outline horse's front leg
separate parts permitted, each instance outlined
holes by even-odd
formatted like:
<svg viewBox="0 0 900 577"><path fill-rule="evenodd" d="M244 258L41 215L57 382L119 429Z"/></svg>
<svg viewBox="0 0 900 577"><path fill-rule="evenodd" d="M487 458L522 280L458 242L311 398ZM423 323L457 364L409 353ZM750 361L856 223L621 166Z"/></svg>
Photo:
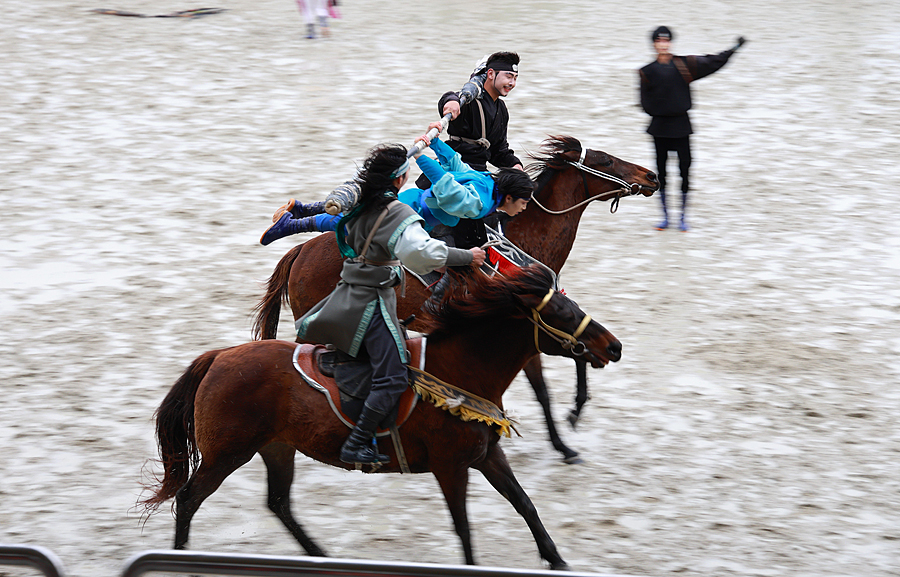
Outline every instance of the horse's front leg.
<svg viewBox="0 0 900 577"><path fill-rule="evenodd" d="M576 428L583 406L590 397L588 392L587 373L587 362L579 358L575 358L576 368L576 375L577 381L576 390L575 407L571 409L567 419L573 430Z"/></svg>
<svg viewBox="0 0 900 577"><path fill-rule="evenodd" d="M442 490L449 508L455 529L461 540L466 564L473 565L475 564L467 515L466 506L468 478L468 469L448 468L439 467L432 470Z"/></svg>
<svg viewBox="0 0 900 577"><path fill-rule="evenodd" d="M487 457L474 467L482 472L491 485L512 504L516 511L524 518L534 537L541 557L550 563L550 569L563 570L568 569L568 565L560 556L554 543L544 527L532 502L517 481L509 464L503 452L498 443L494 443L488 450Z"/></svg>
<svg viewBox="0 0 900 577"><path fill-rule="evenodd" d="M567 447L561 439L555 427L550 406L550 399L547 385L543 377L541 360L540 355L535 355L524 367L525 374L535 392L538 401L541 405L545 415L550 439L553 447L563 455L563 461L570 464L577 464L582 462L577 452Z"/></svg>

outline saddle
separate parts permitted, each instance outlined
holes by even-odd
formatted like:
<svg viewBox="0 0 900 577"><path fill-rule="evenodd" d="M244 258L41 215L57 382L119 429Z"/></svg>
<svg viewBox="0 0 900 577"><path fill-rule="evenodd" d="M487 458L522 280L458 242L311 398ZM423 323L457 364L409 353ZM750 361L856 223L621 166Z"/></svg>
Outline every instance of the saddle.
<svg viewBox="0 0 900 577"><path fill-rule="evenodd" d="M360 413L371 386L371 367L368 358L355 358L342 352L320 345L300 344L294 351L293 364L307 384L324 394L336 416L349 428L353 428ZM419 397L413 389L408 387L401 396L397 405L375 434L379 437L389 435L391 427L400 427L409 417L416 405ZM406 342L412 366L417 366L424 361L422 338L416 338Z"/></svg>

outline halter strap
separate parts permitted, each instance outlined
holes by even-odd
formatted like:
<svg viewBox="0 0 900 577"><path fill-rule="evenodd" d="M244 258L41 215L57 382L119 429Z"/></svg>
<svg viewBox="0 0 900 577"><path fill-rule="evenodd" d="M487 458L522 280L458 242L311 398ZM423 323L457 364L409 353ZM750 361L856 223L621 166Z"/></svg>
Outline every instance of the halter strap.
<svg viewBox="0 0 900 577"><path fill-rule="evenodd" d="M540 353L542 352L539 345L539 329L545 332L552 338L562 345L564 349L572 349L574 354L579 355L584 354L584 345L577 340L593 319L587 313L574 332L570 334L549 325L540 317L540 312L551 299L555 291L551 288L538 306L532 309L532 318L528 319L535 325L534 340L536 349ZM581 347L580 351L576 348L580 345Z"/></svg>
<svg viewBox="0 0 900 577"><path fill-rule="evenodd" d="M534 309L536 312L540 312L546 305L552 297L555 291L551 288L545 296L540 304Z"/></svg>
<svg viewBox="0 0 900 577"><path fill-rule="evenodd" d="M616 212L618 206L618 202L621 196L631 196L639 193L641 187L636 183L629 183L617 177L597 170L584 164L586 156L587 149L582 146L578 162L566 160L566 163L585 173L619 184L622 188L618 190L609 191L598 194L578 203L571 207L558 211L551 210L543 206L534 196L532 200L537 206L548 214L557 215L564 214L596 200L600 199L603 195L614 194L614 201L610 208L611 212ZM587 193L587 183L585 179L585 193Z"/></svg>

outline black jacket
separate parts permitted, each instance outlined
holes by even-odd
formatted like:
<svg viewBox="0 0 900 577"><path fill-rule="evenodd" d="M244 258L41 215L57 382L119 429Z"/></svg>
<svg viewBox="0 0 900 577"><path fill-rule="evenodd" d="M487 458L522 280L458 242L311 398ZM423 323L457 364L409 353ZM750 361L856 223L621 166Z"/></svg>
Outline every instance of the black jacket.
<svg viewBox="0 0 900 577"><path fill-rule="evenodd" d="M689 83L714 73L725 65L734 52L730 49L714 55L696 56L674 56L668 65L655 61L640 69L640 97L643 110L653 118L646 132L655 137L679 138L690 135L692 130L688 112L692 105Z"/></svg>
<svg viewBox="0 0 900 577"><path fill-rule="evenodd" d="M509 116L505 103L499 98L495 101L486 92L480 100L484 111L485 119L485 135L490 144L489 148L451 138L447 140L447 144L460 153L463 161L475 170L486 171L486 163L490 163L496 167L511 167L521 162L510 149L507 140L507 131ZM460 115L449 123L448 133L451 137L455 136L475 140L482 138L481 127L481 118L478 106L474 101L460 108ZM459 102L459 95L455 92L448 92L440 97L438 104L439 114L442 114L444 105L451 100Z"/></svg>

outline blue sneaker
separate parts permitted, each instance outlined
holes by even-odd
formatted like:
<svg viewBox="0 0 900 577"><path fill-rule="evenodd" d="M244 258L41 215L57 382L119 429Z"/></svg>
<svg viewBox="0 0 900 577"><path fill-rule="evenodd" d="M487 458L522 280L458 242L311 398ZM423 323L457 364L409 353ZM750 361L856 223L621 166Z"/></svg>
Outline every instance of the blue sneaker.
<svg viewBox="0 0 900 577"><path fill-rule="evenodd" d="M664 217L662 221L654 227L658 230L663 230L667 229L669 225L668 221L666 217Z"/></svg>
<svg viewBox="0 0 900 577"><path fill-rule="evenodd" d="M264 232L259 241L264 247L276 240L295 234L310 232L319 232L315 217L306 217L295 219L290 212L285 212L279 219Z"/></svg>
<svg viewBox="0 0 900 577"><path fill-rule="evenodd" d="M684 216L682 216L680 221L680 225L679 227L680 231L685 232L689 231L689 227L687 224Z"/></svg>

